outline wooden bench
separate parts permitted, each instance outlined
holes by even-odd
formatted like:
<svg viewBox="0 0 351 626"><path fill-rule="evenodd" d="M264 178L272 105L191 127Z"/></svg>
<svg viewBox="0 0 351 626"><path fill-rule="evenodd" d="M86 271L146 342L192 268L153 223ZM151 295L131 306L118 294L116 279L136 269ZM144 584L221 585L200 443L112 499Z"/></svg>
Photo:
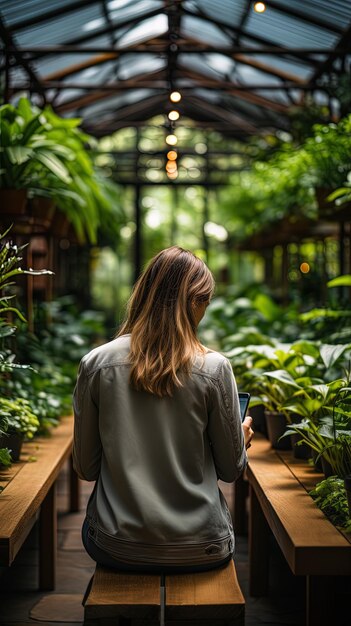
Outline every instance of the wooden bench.
<svg viewBox="0 0 351 626"><path fill-rule="evenodd" d="M84 626L109 626L113 623L122 626L158 626L163 623L161 598L164 593L165 600L165 611L164 620L166 625L179 626L184 623L188 626L244 626L245 610L245 601L238 582L234 565L232 561L224 568L201 573L191 574L168 575L164 577L165 582L163 587L161 576L155 575L127 574L97 566L90 589L84 603Z"/></svg>
<svg viewBox="0 0 351 626"><path fill-rule="evenodd" d="M273 450L269 442L261 436L257 435L250 450L247 477L249 484L249 568L250 594L254 596L266 595L269 587L269 569L270 533L272 532L293 574L306 577L306 626L328 626L335 621L335 609L332 600L334 587L338 582L337 576L351 576L351 539L339 531L318 508L308 492L318 482L324 478L304 461L294 459L291 452Z"/></svg>
<svg viewBox="0 0 351 626"><path fill-rule="evenodd" d="M79 511L79 499L78 478L73 469L71 459L73 436L73 417L65 417L55 429L53 427L51 436L37 438L32 442L24 444L21 460L10 467L1 469L0 474L0 485L3 489L0 494L0 566L10 566L35 523L39 518L39 585L41 589L52 590L55 586L57 523L56 494L56 480L65 462L70 458L70 511Z"/></svg>

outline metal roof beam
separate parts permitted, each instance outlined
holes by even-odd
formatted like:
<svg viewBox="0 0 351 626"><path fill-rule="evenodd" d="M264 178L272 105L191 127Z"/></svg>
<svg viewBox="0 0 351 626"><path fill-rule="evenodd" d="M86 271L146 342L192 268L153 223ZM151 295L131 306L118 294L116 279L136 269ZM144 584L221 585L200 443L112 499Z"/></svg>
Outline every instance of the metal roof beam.
<svg viewBox="0 0 351 626"><path fill-rule="evenodd" d="M286 114L288 109L286 105L269 100L263 97L256 94L247 93L236 89L234 84L233 87L230 91L231 95L234 95L240 98L248 101L259 106L265 107L274 111ZM199 86L201 86L201 82L205 79L202 75L183 67L180 67L181 75L189 78L197 82L199 82ZM206 78L207 85L210 86L212 83L214 91L217 87L217 81Z"/></svg>
<svg viewBox="0 0 351 626"><path fill-rule="evenodd" d="M80 72L93 66L100 65L106 63L111 60L117 59L119 55L115 53L105 53L91 58L86 61L82 63L74 64L63 70L60 70L47 75L43 78L43 82L50 81L57 81L59 80Z"/></svg>
<svg viewBox="0 0 351 626"><path fill-rule="evenodd" d="M107 99L113 96L117 90L116 88L109 90L102 88L97 84L94 89L94 93L83 95L63 103L57 106L55 110L62 112L84 107L100 100ZM128 89L145 88L139 85L139 80L143 83L145 79L145 76L147 76L150 81L157 80L161 77L164 79L164 72L163 70L152 73L136 78L124 81L124 90ZM113 92L110 95L109 91Z"/></svg>
<svg viewBox="0 0 351 626"><path fill-rule="evenodd" d="M72 46L76 46L78 45L99 37L110 34L111 32L115 32L126 27L139 23L144 20L157 15L160 13L160 9L154 9L142 15L142 19L138 17L131 18L122 22L120 22L114 25L109 25L104 28L98 29L96 30L71 40L68 45ZM42 56L42 53L37 53L34 57L34 59L40 58ZM107 48L100 50L102 52L111 52L111 50ZM79 51L84 53L84 49ZM96 47L95 50L99 50Z"/></svg>
<svg viewBox="0 0 351 626"><path fill-rule="evenodd" d="M256 34L249 33L245 32L241 32L239 28L227 23L221 21L217 19L210 17L202 12L200 13L195 13L187 9L183 8L183 13L191 16L209 21L221 29L225 31L231 31L234 33L239 34L243 36L247 39L254 41L266 47L271 50L270 54L276 52L280 49L280 54L289 54L292 56L300 56L300 54L296 55L296 51L291 51L294 49L282 48L281 46L275 45L269 40ZM236 51L241 53L241 48ZM233 38L233 34L229 35Z"/></svg>
<svg viewBox="0 0 351 626"><path fill-rule="evenodd" d="M164 111L158 111L158 105L162 105L163 108L164 101L164 97L157 95L156 97L155 95L148 98L129 105L124 106L119 109L113 108L113 112L116 116L116 120L121 121L125 120L129 121L129 125L133 126L133 116L141 114L150 117ZM101 121L101 127L106 123L111 123L107 121L107 122ZM101 112L99 116L103 118L104 112ZM99 129L100 124L96 125ZM107 114L108 114L108 111L104 113Z"/></svg>
<svg viewBox="0 0 351 626"><path fill-rule="evenodd" d="M262 72L278 78L282 80L289 81L294 83L299 86L305 84L305 80L296 75L270 66L255 59L251 59L243 54L231 54L230 56L238 62L245 65L252 67Z"/></svg>
<svg viewBox="0 0 351 626"><path fill-rule="evenodd" d="M63 54L109 54L114 55L155 53L158 54L167 52L168 40L161 38L155 38L139 44L123 47L117 47L111 52L111 47L103 46L86 46L82 47L78 44L47 45L25 46L17 46L15 49L24 54L52 55ZM330 48L312 47L287 47L269 44L257 47L247 46L212 46L193 39L185 39L179 38L177 44L181 52L192 54L207 53L215 52L221 54L268 54L272 56L286 54L292 55L302 59L308 55L326 55L331 52ZM344 44L341 48L340 43L332 52L343 54L350 52L350 42L345 38ZM7 51L11 52L11 45ZM312 61L317 62L316 58Z"/></svg>
<svg viewBox="0 0 351 626"><path fill-rule="evenodd" d="M245 132L253 132L257 131L256 125L250 123L243 119L238 115L222 107L193 96L189 96L187 99L187 106L185 110L185 114L194 119L194 115L189 112L189 105L193 105L196 111L204 111L211 119L215 118L231 128L238 128Z"/></svg>
<svg viewBox="0 0 351 626"><path fill-rule="evenodd" d="M135 83L133 79L105 84L97 84L77 82L69 82L45 80L41 82L43 89L54 89L58 91L73 90L115 92L117 93L132 89L143 89L168 90L168 79L163 79L153 80L152 78L148 79L148 75L146 74ZM230 91L234 88L237 91L255 91L259 90L280 91L284 91L293 89L305 91L309 91L312 89L323 91L327 88L314 83L306 83L298 84L294 82L282 82L281 84L271 83L264 84L260 83L244 84L238 84L222 81L216 82L216 90L221 91ZM18 83L13 85L10 90L13 94L18 91L28 90L30 87L30 83ZM213 89L213 82L209 83L204 79L198 89ZM181 91L185 93L194 90L194 87L180 85Z"/></svg>
<svg viewBox="0 0 351 626"><path fill-rule="evenodd" d="M244 7L240 22L238 26L239 30L236 34L234 41L234 45L236 45L239 43L241 35L243 34L243 29L249 17L252 1L253 0L246 0L246 7Z"/></svg>
<svg viewBox="0 0 351 626"><path fill-rule="evenodd" d="M0 14L0 36L3 40L5 44L6 48L6 53L7 55L11 54L16 60L24 69L28 75L32 83L32 84L41 95L44 95L44 91L42 87L41 83L36 73L31 66L30 62L27 61L22 55L15 44L11 34L8 30L3 21ZM7 89L9 89L11 85L7 85Z"/></svg>
<svg viewBox="0 0 351 626"><path fill-rule="evenodd" d="M95 136L105 136L123 128L130 127L140 128L147 125L147 120L125 120L113 122L110 121L105 123L104 125L84 124L85 131ZM243 130L242 128L231 126L222 122L217 122L212 120L200 121L197 120L194 129L201 128L205 131L207 130L211 131L214 130L225 133L227 137L229 135L240 138L257 134L258 130L256 126L254 131ZM277 128L270 125L269 124L268 129L274 130ZM155 115L151 113L148 119L152 118Z"/></svg>

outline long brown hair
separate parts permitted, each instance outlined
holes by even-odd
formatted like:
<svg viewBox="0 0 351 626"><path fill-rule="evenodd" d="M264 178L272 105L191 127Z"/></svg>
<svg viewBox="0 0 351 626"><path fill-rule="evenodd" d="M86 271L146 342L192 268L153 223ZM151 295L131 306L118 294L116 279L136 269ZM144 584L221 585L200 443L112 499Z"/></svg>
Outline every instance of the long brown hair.
<svg viewBox="0 0 351 626"><path fill-rule="evenodd" d="M196 353L204 353L205 349L197 338L196 329L197 325L194 315L194 305L210 301L214 288L214 279L206 264L192 253L177 246L173 246L162 251L155 256L141 275L135 285L127 307L127 316L117 336L130 333L131 337L130 361L131 365L130 382L135 389L149 392L158 396L171 396L175 387L183 386L178 374L189 373Z"/></svg>

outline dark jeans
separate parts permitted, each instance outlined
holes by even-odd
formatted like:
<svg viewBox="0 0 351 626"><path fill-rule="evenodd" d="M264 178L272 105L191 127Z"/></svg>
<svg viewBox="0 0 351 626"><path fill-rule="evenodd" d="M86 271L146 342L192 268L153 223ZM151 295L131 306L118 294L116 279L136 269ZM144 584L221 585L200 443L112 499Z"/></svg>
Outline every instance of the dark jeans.
<svg viewBox="0 0 351 626"><path fill-rule="evenodd" d="M132 564L121 562L115 559L108 553L103 550L96 545L89 535L89 522L85 519L82 529L82 539L84 547L91 558L99 564L106 567L116 569L120 571L125 571L137 573L162 574L193 573L207 571L224 567L230 561L232 557L228 557L221 561L215 563L190 566L176 566L169 564L160 565L144 564Z"/></svg>

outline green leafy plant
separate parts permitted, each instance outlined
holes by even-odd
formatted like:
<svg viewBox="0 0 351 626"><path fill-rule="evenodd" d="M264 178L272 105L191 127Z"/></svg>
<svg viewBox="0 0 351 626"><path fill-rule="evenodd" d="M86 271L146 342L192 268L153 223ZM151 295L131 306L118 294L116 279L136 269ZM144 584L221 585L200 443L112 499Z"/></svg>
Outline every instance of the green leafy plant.
<svg viewBox="0 0 351 626"><path fill-rule="evenodd" d="M2 145L0 152L1 163L0 172L0 186L4 188L27 189L30 196L42 196L51 197L60 211L64 213L73 226L80 241L85 241L87 237L92 243L96 242L98 228L107 220L113 221L113 225L121 220L122 212L119 200L119 191L112 181L106 179L94 165L93 158L86 149L97 144L94 138L83 132L80 127L81 119L61 118L48 106L41 110L25 98L20 98L16 107L10 104L0 106Z"/></svg>
<svg viewBox="0 0 351 626"><path fill-rule="evenodd" d="M313 136L307 139L304 144L304 149L307 154L305 179L312 183L313 187L327 187L330 189L336 189L342 185L351 169L351 161L350 157L351 149L351 115L342 119L339 123L319 124L314 125L313 130Z"/></svg>
<svg viewBox="0 0 351 626"><path fill-rule="evenodd" d="M19 309L12 302L15 296L12 292L16 276L24 274L53 274L46 270L35 271L22 269L19 265L22 260L22 252L25 246L18 247L6 238L9 230L0 236L0 338L1 342L0 357L0 431L7 434L18 433L29 439L37 432L39 425L38 419L34 412L30 402L19 393L11 393L11 382L13 374L17 371L31 370L29 365L16 362L14 354L4 345L7 339L14 334L16 327L7 317L9 313L15 314L20 321L25 322L25 318ZM1 452L6 460L8 452L6 448L1 448Z"/></svg>
<svg viewBox="0 0 351 626"><path fill-rule="evenodd" d="M24 274L36 276L44 274L53 274L53 272L46 270L41 270L23 269L18 265L22 260L21 254L27 244L19 247L6 238L10 230L10 228L0 235L0 321L6 313L11 312L15 313L21 320L26 321L21 312L15 307L11 306L10 301L14 299L15 295L6 293L9 288L14 285L13 278ZM7 334L12 334L9 328L13 327L2 320L2 334L0 326L0 336L4 336L5 331L4 327L7 326Z"/></svg>
<svg viewBox="0 0 351 626"><path fill-rule="evenodd" d="M26 98L21 98L16 107L10 104L6 104L0 107L2 144L0 150L1 160L0 179L1 187L19 189L41 187L41 179L48 171L58 180L65 184L70 183L70 175L63 161L75 157L66 148L48 137L49 126L46 116L38 109L32 106Z"/></svg>
<svg viewBox="0 0 351 626"><path fill-rule="evenodd" d="M332 522L336 526L347 532L351 532L351 519L350 519L346 493L343 480L335 476L331 476L317 484L313 490L310 493L317 505Z"/></svg>
<svg viewBox="0 0 351 626"><path fill-rule="evenodd" d="M6 448L1 448L0 451L0 466L7 467L11 465L12 461L10 451ZM2 491L2 487L0 487L0 492Z"/></svg>
<svg viewBox="0 0 351 626"><path fill-rule="evenodd" d="M28 401L22 398L13 399L0 397L0 410L4 419L5 429L5 434L10 434L14 433L23 435L24 438L28 439L32 439L39 427L39 420L33 412Z"/></svg>

